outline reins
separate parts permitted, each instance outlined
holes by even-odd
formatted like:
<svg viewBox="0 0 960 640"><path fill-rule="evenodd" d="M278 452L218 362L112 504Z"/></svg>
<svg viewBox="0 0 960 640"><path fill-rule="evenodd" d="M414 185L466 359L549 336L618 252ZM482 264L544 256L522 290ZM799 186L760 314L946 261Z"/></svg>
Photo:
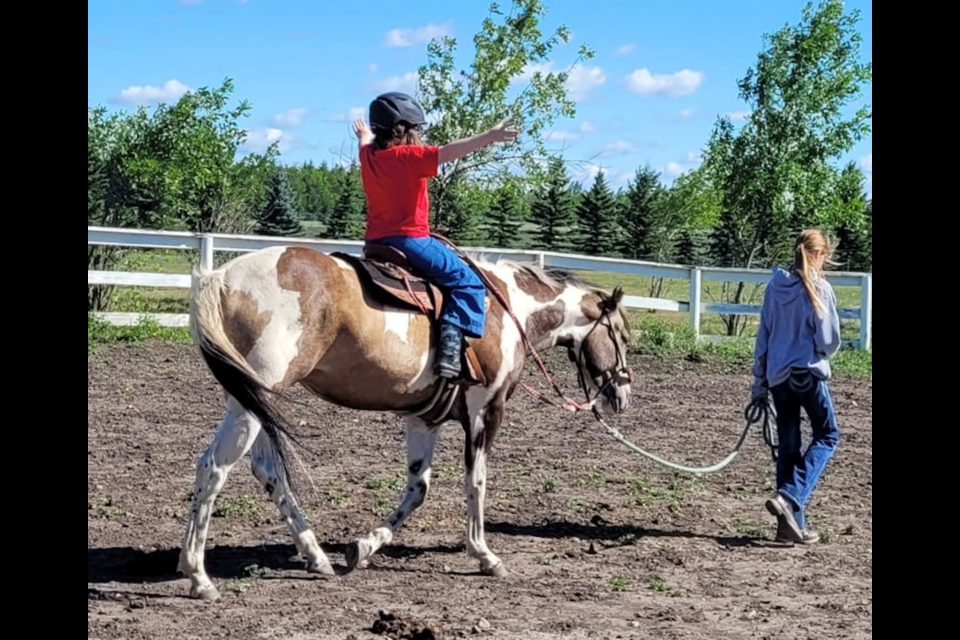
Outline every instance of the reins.
<svg viewBox="0 0 960 640"><path fill-rule="evenodd" d="M716 472L728 465L739 453L751 426L762 421L762 434L775 463L777 458L777 446L774 423L770 415L775 416L775 410L767 398L759 398L752 401L744 410L745 425L735 446L728 456L716 464L705 467L692 467L671 462L644 450L625 438L617 429L608 425L601 416L596 404L604 389L617 378L615 373L599 387L596 395L590 399L580 360L583 352L583 343L576 362L578 381L587 398L586 404L579 403L565 396L549 374L539 355L527 337L523 328L500 291L475 262L448 239L436 233L430 234L438 240L445 243L473 269L516 324L522 340L549 383L563 401L561 405L523 382L519 384L538 400L573 412L589 410L600 424L617 440L632 450L656 462L673 469L698 475ZM608 315L605 311L591 329L591 333ZM617 363L620 364L621 355L618 344Z"/></svg>

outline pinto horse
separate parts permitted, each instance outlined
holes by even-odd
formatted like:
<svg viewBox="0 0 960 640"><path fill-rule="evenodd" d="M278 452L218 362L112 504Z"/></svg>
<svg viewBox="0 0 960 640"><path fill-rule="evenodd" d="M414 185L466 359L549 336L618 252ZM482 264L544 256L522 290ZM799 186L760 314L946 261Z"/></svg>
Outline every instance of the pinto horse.
<svg viewBox="0 0 960 640"><path fill-rule="evenodd" d="M508 261L492 263L467 259L488 286L485 336L468 340L465 374L453 382L434 376L436 312L443 299L424 297L387 297L370 275L370 265L389 266L402 276L407 294L437 293L436 288L401 265L403 260L364 256L363 260L302 247L272 247L241 255L215 270L193 272L190 315L191 330L205 362L225 391L225 415L208 449L198 458L191 510L177 568L191 580L190 597L215 600L220 594L204 569L204 548L213 506L233 466L251 451L252 471L282 515L309 572L334 575L334 569L305 520L298 502L290 441L297 443L297 433L273 400L297 383L329 403L359 410L389 412L406 417L407 485L398 506L376 529L346 547L346 572L363 566L378 549L391 542L398 529L426 499L430 483L431 462L440 426L450 420L459 421L465 431L466 549L485 575L501 576L507 573L500 559L486 545L483 521L487 454L504 417L504 405L519 383L527 353L551 347L565 347L593 411L622 412L629 403L631 375L625 356L631 333L621 303L623 292L618 286L611 295L574 277Z"/></svg>

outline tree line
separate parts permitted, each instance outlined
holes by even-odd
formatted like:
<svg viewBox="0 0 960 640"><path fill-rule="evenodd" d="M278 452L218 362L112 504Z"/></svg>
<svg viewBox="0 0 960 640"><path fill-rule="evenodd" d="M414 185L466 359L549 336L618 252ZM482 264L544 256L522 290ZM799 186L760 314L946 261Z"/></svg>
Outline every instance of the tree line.
<svg viewBox="0 0 960 640"><path fill-rule="evenodd" d="M666 186L651 166L638 167L628 185L614 190L601 170L583 185L571 179L573 160L547 152L543 133L558 119L577 112L564 87L569 71L537 73L520 92L510 91L510 81L528 65L549 61L554 48L569 39L569 29L563 25L546 35L540 30L545 4L537 0L514 0L508 12L494 4L473 39L474 56L467 70L457 67L457 40L448 36L431 41L419 72L418 95L432 122L424 131L425 142L442 145L509 117L521 128L521 142L494 147L446 166L431 183L431 224L459 245L531 248L706 266L765 267L786 261L797 230L816 224L840 239L837 261L846 270L872 271L872 201L864 192L866 177L852 162L838 168L834 162L871 130L872 110L866 105L845 116L846 107L872 77L872 63L859 62L858 12L845 14L839 0L806 5L799 23L765 36L765 46L736 87L751 113L739 128L726 116L719 117L702 151L703 163ZM228 77L220 86L188 92L176 102L124 113L88 106L88 225L116 226L292 236L310 234L330 238L361 239L366 205L357 163L285 164L275 143L262 153L238 154L247 136L240 122L251 110L248 100L231 107L234 82ZM125 256L121 248L88 247L88 269L112 269ZM88 287L88 309L103 309L109 301L102 288ZM742 302L744 290L733 287L724 294L729 301ZM593 58L593 51L584 44L573 64Z"/></svg>

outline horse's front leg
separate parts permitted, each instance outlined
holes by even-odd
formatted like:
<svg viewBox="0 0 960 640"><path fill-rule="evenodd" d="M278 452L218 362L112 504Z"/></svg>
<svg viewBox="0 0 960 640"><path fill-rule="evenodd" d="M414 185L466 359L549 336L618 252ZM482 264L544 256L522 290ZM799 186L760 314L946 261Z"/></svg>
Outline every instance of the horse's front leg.
<svg viewBox="0 0 960 640"><path fill-rule="evenodd" d="M483 393L483 388L470 391L467 398L468 416L464 421L465 441L465 489L467 504L467 537L466 550L470 556L479 560L481 574L502 577L508 573L501 560L487 547L484 531L484 506L486 491L486 458L503 418L503 396L499 393L487 406L479 405L477 396Z"/></svg>
<svg viewBox="0 0 960 640"><path fill-rule="evenodd" d="M407 465L408 476L406 488L399 506L382 522L381 526L373 530L364 538L357 540L346 548L345 559L348 570L366 566L370 557L383 546L391 542L395 533L413 513L426 499L429 489L433 455L439 431L439 427L429 427L417 418L408 418L406 423Z"/></svg>

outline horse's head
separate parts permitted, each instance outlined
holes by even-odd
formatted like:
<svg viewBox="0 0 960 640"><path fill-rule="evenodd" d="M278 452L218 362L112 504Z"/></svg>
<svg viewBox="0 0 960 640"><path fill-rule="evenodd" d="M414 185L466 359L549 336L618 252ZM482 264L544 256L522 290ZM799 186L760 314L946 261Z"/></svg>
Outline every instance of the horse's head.
<svg viewBox="0 0 960 640"><path fill-rule="evenodd" d="M608 412L622 412L627 408L630 398L632 375L627 363L627 349L631 339L631 333L622 304L623 289L617 286L611 295L598 291L583 298L581 307L585 320L589 323L584 331L567 344L569 358L575 364L581 386L590 400L598 396L601 409Z"/></svg>

